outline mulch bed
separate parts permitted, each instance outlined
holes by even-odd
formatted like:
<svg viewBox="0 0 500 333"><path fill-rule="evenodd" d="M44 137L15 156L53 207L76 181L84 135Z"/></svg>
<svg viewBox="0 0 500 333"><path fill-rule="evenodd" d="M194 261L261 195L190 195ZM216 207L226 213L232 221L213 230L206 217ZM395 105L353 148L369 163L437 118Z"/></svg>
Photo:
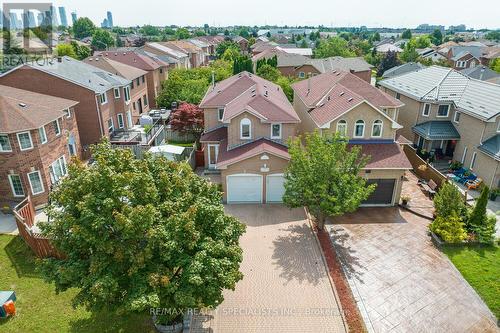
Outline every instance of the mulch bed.
<svg viewBox="0 0 500 333"><path fill-rule="evenodd" d="M327 231L318 229L314 225L314 230L317 235L327 263L329 273L334 283L347 323L350 332L366 332L365 325L357 306L348 283L334 249L329 235Z"/></svg>

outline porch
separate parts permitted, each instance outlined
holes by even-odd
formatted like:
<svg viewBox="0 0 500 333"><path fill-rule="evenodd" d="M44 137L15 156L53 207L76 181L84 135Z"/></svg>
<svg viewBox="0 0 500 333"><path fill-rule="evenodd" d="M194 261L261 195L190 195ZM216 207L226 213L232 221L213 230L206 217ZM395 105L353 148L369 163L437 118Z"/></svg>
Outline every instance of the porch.
<svg viewBox="0 0 500 333"><path fill-rule="evenodd" d="M455 148L458 140L460 140L460 135L454 125L449 121L428 121L414 126L412 129L415 134L414 145L419 155L425 160L430 160L441 172L440 168L447 170L449 161L453 159Z"/></svg>

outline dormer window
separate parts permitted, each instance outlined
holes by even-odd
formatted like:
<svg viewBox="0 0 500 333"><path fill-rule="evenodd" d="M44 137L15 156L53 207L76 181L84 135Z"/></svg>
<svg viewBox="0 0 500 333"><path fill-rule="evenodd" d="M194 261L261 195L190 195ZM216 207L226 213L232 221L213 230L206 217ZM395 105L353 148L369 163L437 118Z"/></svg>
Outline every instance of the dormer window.
<svg viewBox="0 0 500 333"><path fill-rule="evenodd" d="M360 138L364 137L364 132L365 124L363 120L357 120L355 124L354 135L355 138Z"/></svg>
<svg viewBox="0 0 500 333"><path fill-rule="evenodd" d="M245 118L240 121L240 139L250 139L251 137L251 121L247 118Z"/></svg>
<svg viewBox="0 0 500 333"><path fill-rule="evenodd" d="M280 124L271 124L271 139L281 139L282 133L282 125Z"/></svg>
<svg viewBox="0 0 500 333"><path fill-rule="evenodd" d="M224 112L224 108L219 108L218 111L218 121L222 121L223 120Z"/></svg>

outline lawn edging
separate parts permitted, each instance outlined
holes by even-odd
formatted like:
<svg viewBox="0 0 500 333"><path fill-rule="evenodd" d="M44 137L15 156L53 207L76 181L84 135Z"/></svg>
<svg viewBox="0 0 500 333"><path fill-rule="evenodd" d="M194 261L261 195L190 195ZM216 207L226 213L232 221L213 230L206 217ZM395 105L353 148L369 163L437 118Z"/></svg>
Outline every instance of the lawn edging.
<svg viewBox="0 0 500 333"><path fill-rule="evenodd" d="M320 250L323 261L327 267L329 280L336 299L337 303L341 309L341 313L344 324L349 332L361 333L362 332L367 332L366 326L346 277L341 264L337 257L335 250L332 245L330 237L327 231L318 229L314 223L307 209L304 207L308 222L312 230Z"/></svg>

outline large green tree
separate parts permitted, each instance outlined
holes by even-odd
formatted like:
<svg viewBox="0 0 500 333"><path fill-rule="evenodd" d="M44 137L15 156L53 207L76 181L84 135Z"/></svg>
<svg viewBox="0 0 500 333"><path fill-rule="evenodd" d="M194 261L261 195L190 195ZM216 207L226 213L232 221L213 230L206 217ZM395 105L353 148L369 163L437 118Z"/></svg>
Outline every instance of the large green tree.
<svg viewBox="0 0 500 333"><path fill-rule="evenodd" d="M91 43L92 47L98 50L104 50L114 45L115 41L115 40L109 31L102 29L96 29L93 34L92 37L92 41Z"/></svg>
<svg viewBox="0 0 500 333"><path fill-rule="evenodd" d="M43 271L47 280L54 283L58 293L75 287L77 292L73 300L73 306L83 306L93 311L149 312L150 308L159 307L169 309L174 313L161 317L160 322L170 322L178 318L178 310L215 306L223 301L223 289L234 289L235 285L242 277L239 267L242 260L242 250L239 245L239 239L246 228L233 217L225 215L221 202L222 196L216 185L210 183L194 174L187 163L171 162L162 157L154 157L148 154L142 159L135 159L131 151L126 149L112 149L107 141L91 148L95 162L92 166L76 161L69 166L68 176L54 188L48 210L52 222L42 228L51 241L66 257L62 259L44 259Z"/></svg>
<svg viewBox="0 0 500 333"><path fill-rule="evenodd" d="M360 176L360 172L368 161L369 157L362 155L360 146L348 147L346 138L339 135L321 134L317 131L290 140L289 146L290 162L285 172L285 193L282 200L288 207L306 207L316 219L319 228L324 228L326 217L332 217L355 211L363 201L367 199L374 189L375 185L367 185L366 180Z"/></svg>
<svg viewBox="0 0 500 333"><path fill-rule="evenodd" d="M438 45L442 44L443 40L443 35L441 30L439 29L435 29L430 37L431 41L434 45Z"/></svg>
<svg viewBox="0 0 500 333"><path fill-rule="evenodd" d="M412 37L412 33L410 29L406 29L405 32L404 30L401 36L402 39L411 39Z"/></svg>
<svg viewBox="0 0 500 333"><path fill-rule="evenodd" d="M406 43L403 51L400 55L400 59L404 61L405 62L414 62L418 59L419 55L417 51L416 50L417 46L415 37L411 39L411 40Z"/></svg>
<svg viewBox="0 0 500 333"><path fill-rule="evenodd" d="M82 18L77 19L73 26L73 31L75 38L81 39L83 38L92 36L93 33L96 28L94 24L89 18L85 17L80 17Z"/></svg>
<svg viewBox="0 0 500 333"><path fill-rule="evenodd" d="M354 57L356 54L349 48L349 44L345 39L338 37L333 37L320 42L316 49L314 50L314 54L315 58L325 58L335 56L350 57Z"/></svg>
<svg viewBox="0 0 500 333"><path fill-rule="evenodd" d="M268 64L263 64L265 65L260 66L257 72L257 75L265 79L270 81L275 82L280 78L281 74L279 70L272 66Z"/></svg>

